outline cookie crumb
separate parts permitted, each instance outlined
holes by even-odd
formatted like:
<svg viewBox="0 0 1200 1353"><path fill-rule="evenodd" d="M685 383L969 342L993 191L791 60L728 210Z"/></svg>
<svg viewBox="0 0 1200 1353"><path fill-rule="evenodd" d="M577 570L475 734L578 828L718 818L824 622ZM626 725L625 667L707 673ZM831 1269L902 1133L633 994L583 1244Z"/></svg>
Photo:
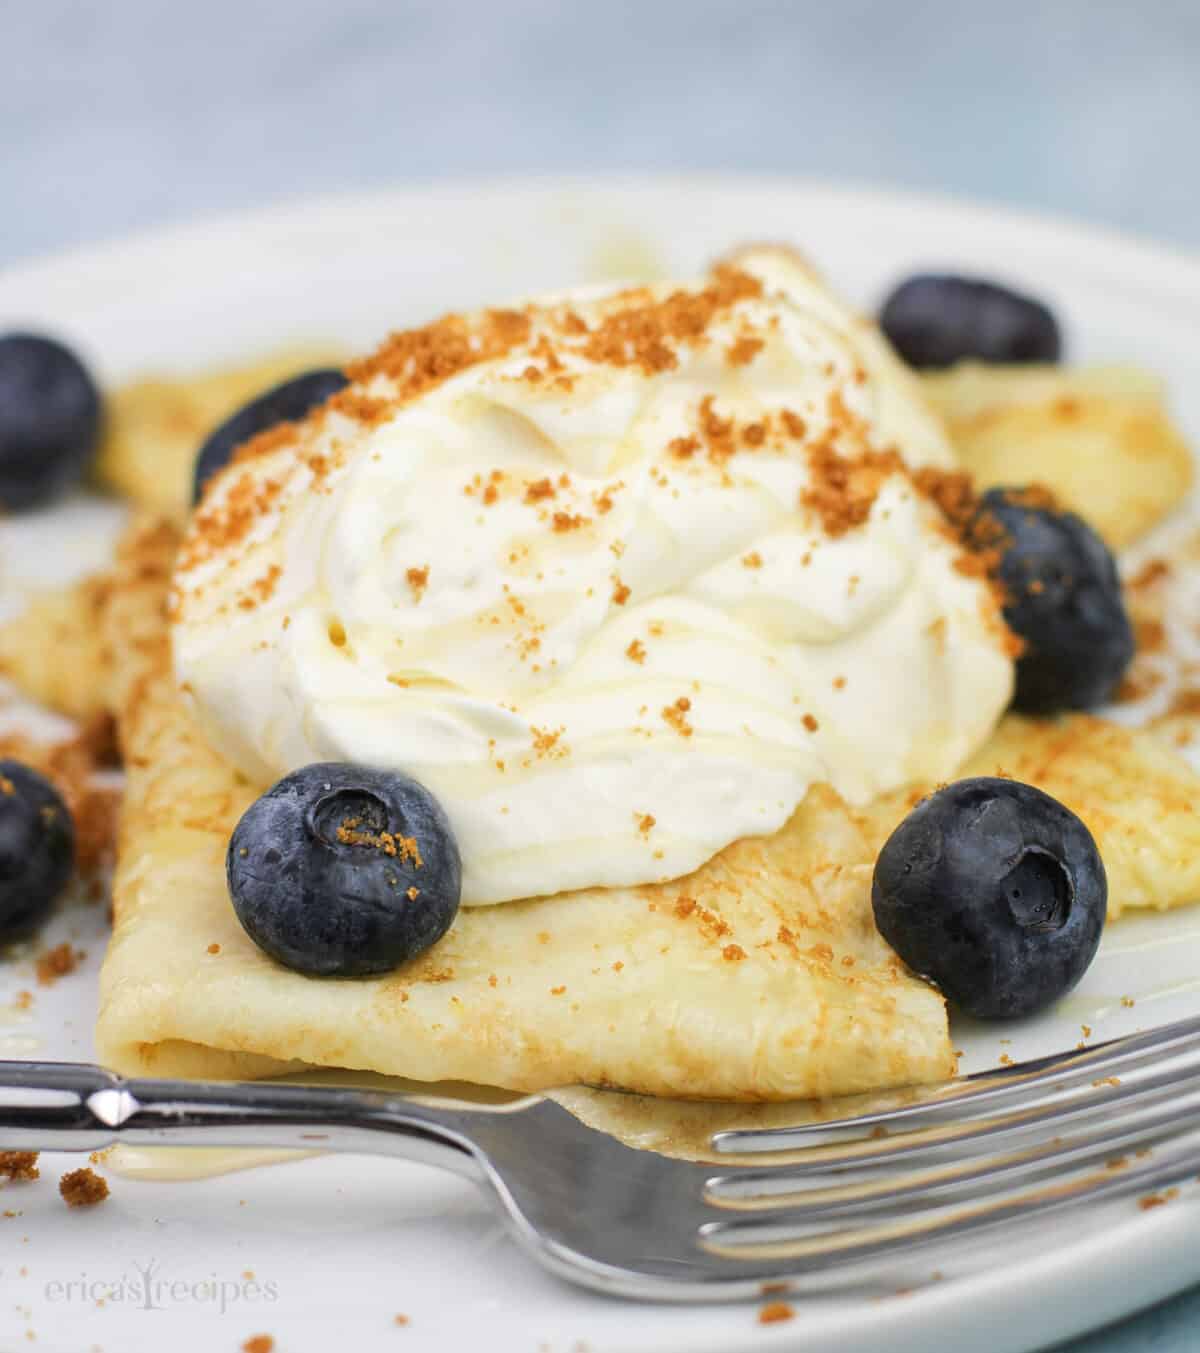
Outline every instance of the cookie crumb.
<svg viewBox="0 0 1200 1353"><path fill-rule="evenodd" d="M64 1174L59 1181L59 1192L69 1207L89 1207L99 1204L109 1196L109 1189L106 1180L88 1167L83 1167Z"/></svg>
<svg viewBox="0 0 1200 1353"><path fill-rule="evenodd" d="M38 983L45 986L53 985L59 978L75 971L80 960L86 957L85 952L73 950L69 942L64 942L51 949L42 952L35 961L35 970Z"/></svg>
<svg viewBox="0 0 1200 1353"><path fill-rule="evenodd" d="M242 1353L271 1353L275 1346L274 1337L268 1334L259 1334L250 1337L242 1345Z"/></svg>
<svg viewBox="0 0 1200 1353"><path fill-rule="evenodd" d="M394 1324L401 1327L409 1325L410 1321L409 1317L404 1314L396 1314L394 1317Z"/></svg>
<svg viewBox="0 0 1200 1353"><path fill-rule="evenodd" d="M1139 1199L1138 1205L1141 1210L1146 1211L1164 1205L1178 1197L1179 1190L1175 1188L1170 1188L1161 1193L1153 1193L1146 1195Z"/></svg>
<svg viewBox="0 0 1200 1353"><path fill-rule="evenodd" d="M794 1315L794 1308L784 1301L768 1303L759 1310L758 1319L760 1324L772 1324L791 1320Z"/></svg>
<svg viewBox="0 0 1200 1353"><path fill-rule="evenodd" d="M32 1181L38 1179L40 1174L37 1164L39 1152L7 1150L0 1152L0 1176L12 1180Z"/></svg>

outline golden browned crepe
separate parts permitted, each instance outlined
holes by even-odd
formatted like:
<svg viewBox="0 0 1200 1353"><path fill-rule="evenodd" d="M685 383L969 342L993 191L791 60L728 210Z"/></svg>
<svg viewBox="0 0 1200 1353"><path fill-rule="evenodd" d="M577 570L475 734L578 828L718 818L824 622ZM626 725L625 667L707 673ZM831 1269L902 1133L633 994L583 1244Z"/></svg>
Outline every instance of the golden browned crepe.
<svg viewBox="0 0 1200 1353"><path fill-rule="evenodd" d="M1113 549L1121 549L1144 534L1178 506L1195 480L1195 458L1167 412L1162 381L1138 367L997 366L966 362L945 372L925 373L920 377L924 395L943 418L962 464L981 488L1041 483L1094 526Z"/></svg>

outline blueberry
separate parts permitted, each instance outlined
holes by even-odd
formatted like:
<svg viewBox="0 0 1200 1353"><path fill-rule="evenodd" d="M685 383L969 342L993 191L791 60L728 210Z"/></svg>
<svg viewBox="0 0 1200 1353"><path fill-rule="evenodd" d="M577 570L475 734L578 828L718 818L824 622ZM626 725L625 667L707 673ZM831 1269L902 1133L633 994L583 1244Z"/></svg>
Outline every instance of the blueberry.
<svg viewBox="0 0 1200 1353"><path fill-rule="evenodd" d="M1089 709L1112 698L1132 659L1135 645L1113 556L1099 536L1079 516L1058 510L1038 490L998 488L986 492L971 530L977 543L985 546L991 539L1003 550L997 574L1006 594L1004 613L1009 626L1026 644L1017 664L1014 706L1026 712L1044 714L1067 709Z"/></svg>
<svg viewBox="0 0 1200 1353"><path fill-rule="evenodd" d="M238 446L281 422L298 420L348 384L345 374L333 369L314 369L292 378L264 392L238 410L213 431L202 445L196 459L194 473L193 503L198 502L209 479L229 462L234 451Z"/></svg>
<svg viewBox="0 0 1200 1353"><path fill-rule="evenodd" d="M1042 1009L1076 986L1095 954L1106 916L1107 877L1093 837L1083 822L1060 802L1032 786L1006 779L980 777L953 782L921 802L895 830L876 859L871 900L879 932L914 971L932 980L960 1010L980 1018L1016 1018Z"/></svg>
<svg viewBox="0 0 1200 1353"><path fill-rule="evenodd" d="M1053 313L1039 301L988 281L949 275L921 275L906 279L887 297L880 316L881 327L901 357L913 368L943 368L967 358L996 363L1058 362L1061 352L1061 336Z"/></svg>
<svg viewBox="0 0 1200 1353"><path fill-rule="evenodd" d="M18 761L0 759L0 941L6 942L26 937L38 928L71 876L74 865L74 825L69 811L55 787L41 774Z"/></svg>
<svg viewBox="0 0 1200 1353"><path fill-rule="evenodd" d="M0 507L11 512L27 510L56 499L82 479L97 449L102 421L101 397L94 381L78 357L59 341L25 332L0 336Z"/></svg>
<svg viewBox="0 0 1200 1353"><path fill-rule="evenodd" d="M346 763L316 763L287 775L250 806L234 830L227 853L227 877L234 908L246 932L263 950L290 968L310 975L359 976L387 971L427 950L446 932L459 908L461 861L452 829L440 805L419 783L404 775Z"/></svg>

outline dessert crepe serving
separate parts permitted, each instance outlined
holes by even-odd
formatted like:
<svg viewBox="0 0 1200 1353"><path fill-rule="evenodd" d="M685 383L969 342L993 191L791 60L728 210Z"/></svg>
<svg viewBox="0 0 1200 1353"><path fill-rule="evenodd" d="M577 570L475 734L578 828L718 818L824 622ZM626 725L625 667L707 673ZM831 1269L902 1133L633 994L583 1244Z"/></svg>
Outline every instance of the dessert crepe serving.
<svg viewBox="0 0 1200 1353"><path fill-rule="evenodd" d="M82 718L108 710L116 719L127 776L114 885L114 933L103 971L97 1043L104 1062L129 1074L248 1078L321 1066L531 1090L580 1083L685 1098L776 1100L834 1096L946 1078L955 1067L943 999L898 959L875 929L870 898L872 869L882 843L931 784L911 784L854 807L817 782L779 831L733 841L693 872L667 882L596 888L463 910L437 947L386 976L367 979L310 978L288 970L261 952L237 923L226 884L225 855L233 825L263 789L215 751L179 694L171 663L166 601L179 538L177 525L147 517L131 528L112 574L44 598L0 634L0 661L29 693ZM959 773L1010 775L1039 787L1079 813L1095 837L1109 876L1109 917L1133 908L1167 908L1200 899L1200 780L1160 736L1091 717L1032 720L1009 716ZM1141 467L1180 481L1178 440L1166 431ZM1063 412L1054 401L1043 417L1050 473L1072 454L1050 426ZM157 472L135 456L126 489L160 511L165 504L137 486ZM1074 507L1087 515L1089 479L1063 471ZM955 395L960 404L989 397L973 387ZM69 662L53 649L55 634L69 638ZM166 506L177 524L186 508L177 500ZM1121 414L1119 382L1107 417Z"/></svg>

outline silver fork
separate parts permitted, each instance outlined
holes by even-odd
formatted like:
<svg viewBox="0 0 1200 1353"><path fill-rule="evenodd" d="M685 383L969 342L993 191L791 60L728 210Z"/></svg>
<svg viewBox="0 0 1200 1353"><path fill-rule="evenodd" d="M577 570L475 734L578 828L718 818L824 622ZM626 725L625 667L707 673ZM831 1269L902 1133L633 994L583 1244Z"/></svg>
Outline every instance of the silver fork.
<svg viewBox="0 0 1200 1353"><path fill-rule="evenodd" d="M979 1074L927 1089L858 1117L716 1133L704 1160L678 1159L630 1147L585 1124L555 1101L535 1095L504 1105L478 1105L369 1090L261 1083L239 1084L121 1078L98 1067L72 1063L0 1062L0 1148L89 1152L114 1144L290 1148L396 1156L449 1169L478 1181L505 1215L516 1240L549 1270L575 1283L632 1298L686 1301L738 1299L769 1291L806 1292L840 1287L895 1288L985 1254L974 1242L1003 1242L1066 1210L1168 1188L1194 1175L1200 1165L1200 1019L1191 1019L1088 1049Z"/></svg>

